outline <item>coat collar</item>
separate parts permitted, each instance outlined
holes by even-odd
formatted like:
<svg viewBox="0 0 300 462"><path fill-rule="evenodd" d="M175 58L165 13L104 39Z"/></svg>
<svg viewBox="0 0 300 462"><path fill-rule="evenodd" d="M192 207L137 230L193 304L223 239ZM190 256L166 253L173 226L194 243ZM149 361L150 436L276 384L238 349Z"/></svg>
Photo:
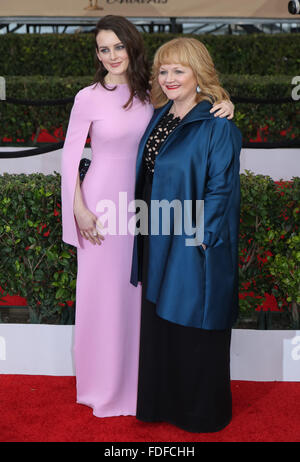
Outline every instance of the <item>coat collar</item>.
<svg viewBox="0 0 300 462"><path fill-rule="evenodd" d="M182 120L180 124L180 127L188 123L201 120L208 119L213 119L214 115L209 112L212 107L212 105L208 100L204 100L199 103L190 111L187 114ZM139 152L144 152L144 149L149 136L154 128L158 123L163 116L168 112L173 103L174 102L170 101L161 108L155 110L152 118L144 134L140 147Z"/></svg>
<svg viewBox="0 0 300 462"><path fill-rule="evenodd" d="M180 124L181 125L195 121L206 119L213 119L214 115L209 112L213 105L208 101L204 100L199 103L191 110L190 110L182 120ZM168 112L172 105L172 101L169 101L166 105L159 109L157 111L156 117L153 118L151 125L152 125L151 129L155 128L154 127L164 115Z"/></svg>
<svg viewBox="0 0 300 462"><path fill-rule="evenodd" d="M173 103L171 100L166 105L161 108L155 110L151 120L144 134L140 144L137 158L137 162L136 166L137 178L142 165L142 160L145 147L147 141L152 131L159 121L169 110ZM175 128L174 132L178 130L181 127L191 122L214 118L214 115L209 112L212 106L211 102L204 100L199 103L190 111L187 114L182 120L179 125ZM162 151L168 143L169 139L162 148ZM173 133L169 136L172 138Z"/></svg>

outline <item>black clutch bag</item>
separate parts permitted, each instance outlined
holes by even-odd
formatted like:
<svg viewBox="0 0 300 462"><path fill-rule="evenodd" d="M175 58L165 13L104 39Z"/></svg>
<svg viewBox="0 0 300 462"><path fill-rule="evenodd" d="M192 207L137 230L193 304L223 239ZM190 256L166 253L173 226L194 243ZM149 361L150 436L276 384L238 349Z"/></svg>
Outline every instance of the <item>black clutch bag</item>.
<svg viewBox="0 0 300 462"><path fill-rule="evenodd" d="M91 162L90 160L86 158L82 158L79 165L79 170L80 182L82 182L87 172Z"/></svg>

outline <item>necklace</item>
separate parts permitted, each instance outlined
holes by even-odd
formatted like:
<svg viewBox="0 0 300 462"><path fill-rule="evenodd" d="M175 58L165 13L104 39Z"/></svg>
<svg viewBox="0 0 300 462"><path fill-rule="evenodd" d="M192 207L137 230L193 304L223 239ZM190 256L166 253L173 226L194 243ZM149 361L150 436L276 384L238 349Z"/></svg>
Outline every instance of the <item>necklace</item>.
<svg viewBox="0 0 300 462"><path fill-rule="evenodd" d="M189 113L197 104L198 103L193 103L193 105L189 108L183 111L177 112L174 106L174 102L169 111L169 114L171 114L175 117L173 118L178 118L183 119L187 113Z"/></svg>

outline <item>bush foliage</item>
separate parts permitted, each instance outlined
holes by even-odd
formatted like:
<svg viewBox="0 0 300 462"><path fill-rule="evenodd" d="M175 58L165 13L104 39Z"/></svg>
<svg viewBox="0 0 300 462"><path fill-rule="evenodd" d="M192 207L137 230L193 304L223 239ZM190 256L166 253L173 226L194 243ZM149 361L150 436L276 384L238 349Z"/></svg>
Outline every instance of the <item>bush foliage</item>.
<svg viewBox="0 0 300 462"><path fill-rule="evenodd" d="M78 76L94 74L94 41L93 34L6 34L1 36L0 47L0 56L6 56L1 66L1 74L5 76L14 75L49 75L62 77L71 75ZM275 35L253 34L244 36L222 35L205 35L193 35L193 37L203 42L210 52L219 72L223 74L256 74L269 76L279 74L299 75L299 62L300 34L281 34ZM150 63L157 48L168 40L178 36L174 34L150 34L144 33L143 36Z"/></svg>
<svg viewBox="0 0 300 462"><path fill-rule="evenodd" d="M62 242L60 190L60 174L44 175L40 174L22 175L3 174L0 178L0 244L1 248L0 271L0 282L3 289L11 295L20 295L26 298L30 312L30 322L43 323L73 323L75 312L75 297L77 265L75 248ZM267 294L272 295L276 298L277 304L275 311L287 313L290 319L290 326L296 327L300 290L300 230L300 178L296 177L293 181L276 183L269 177L248 172L241 175L241 189L242 195L239 249L240 309L242 316L255 316L263 307ZM250 291L252 296L248 297Z"/></svg>
<svg viewBox="0 0 300 462"><path fill-rule="evenodd" d="M2 145L9 143L19 143L27 146L36 144L39 139L39 134L43 129L54 135L59 134L57 141L63 139L66 131L72 103L50 106L28 106L3 102L0 105ZM296 102L281 104L268 104L236 103L234 121L242 132L244 141L279 141L287 139L300 139L300 113ZM10 77L6 78L6 89L7 97L30 100L56 100L68 98L73 98L80 89L91 84L94 76L68 77L30 76L26 77ZM293 76L263 76L221 75L220 78L223 85L229 92L231 96L246 96L250 98L276 99L290 97L293 87L291 83Z"/></svg>

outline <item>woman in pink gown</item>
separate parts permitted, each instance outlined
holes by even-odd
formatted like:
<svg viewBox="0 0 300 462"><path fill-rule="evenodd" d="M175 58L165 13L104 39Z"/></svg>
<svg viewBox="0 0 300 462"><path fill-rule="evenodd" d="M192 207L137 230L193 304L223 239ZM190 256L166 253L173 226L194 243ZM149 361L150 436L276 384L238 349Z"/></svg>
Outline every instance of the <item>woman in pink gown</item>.
<svg viewBox="0 0 300 462"><path fill-rule="evenodd" d="M77 391L77 402L93 407L93 414L99 417L123 415L135 415L136 409L141 293L141 287L135 288L130 283L130 275L133 240L133 234L118 235L118 219L116 225L116 235L106 234L103 241L93 234L97 230L95 221L101 214L96 210L99 200L111 200L115 205L118 217L119 192L127 193L127 204L134 199L136 156L139 142L154 110L145 96L145 101L135 96L128 108L123 109L131 95L130 81L127 77L127 68L134 66L122 44L130 41L131 55L143 54L143 45L140 35L132 24L122 18L108 19L97 26L97 42L100 71L106 66L105 87L100 83L86 87L77 93L71 114L62 157L62 196L63 240L77 247L77 257L78 267L76 293L76 314L74 351ZM92 161L81 186L81 198L79 194L78 168L88 133L91 139ZM149 75L145 65L146 81L148 85ZM117 23L118 37L112 30ZM144 92L147 97L148 88L145 84Z"/></svg>
<svg viewBox="0 0 300 462"><path fill-rule="evenodd" d="M99 63L94 84L77 92L71 114L62 156L62 201L63 241L77 247L77 261L76 312L74 353L76 373L77 402L91 407L95 416L100 417L136 414L141 296L141 288L130 284L131 261L134 236L129 232L124 232L124 216L122 216L122 231L118 228L119 204L119 192L127 194L125 208L134 198L136 157L140 140L153 114L153 108L149 101L149 75L141 36L132 24L123 17L107 16L99 21L96 27L96 53ZM110 233L102 236L97 220L101 214L96 210L100 200L108 200L115 204L117 218L115 234ZM78 168L88 133L91 139L92 161L81 186L79 181ZM225 115L232 113L232 107L225 104ZM125 222L134 214L128 213Z"/></svg>

